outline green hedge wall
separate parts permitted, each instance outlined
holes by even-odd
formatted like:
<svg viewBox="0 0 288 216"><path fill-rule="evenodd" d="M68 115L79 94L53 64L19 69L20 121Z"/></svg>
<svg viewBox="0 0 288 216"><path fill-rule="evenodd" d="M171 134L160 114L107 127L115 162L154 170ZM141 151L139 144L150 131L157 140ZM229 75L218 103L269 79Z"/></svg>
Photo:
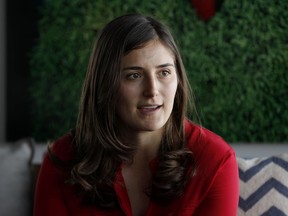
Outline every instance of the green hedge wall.
<svg viewBox="0 0 288 216"><path fill-rule="evenodd" d="M96 35L103 25L112 19L120 15L131 12L137 12L152 15L169 25L179 45L192 87L195 93L198 110L202 125L221 135L229 142L288 142L288 21L288 5L286 1L278 0L271 1L267 0L243 1L225 0L221 9L212 20L206 23L200 20L197 16L189 1L181 0L177 1L171 0L167 1L149 0L145 1L135 0L85 0L48 0L42 10L42 17L39 23L40 37L31 54L31 87L33 135L36 140L43 141L57 138L75 125L81 88L88 62L88 58Z"/></svg>

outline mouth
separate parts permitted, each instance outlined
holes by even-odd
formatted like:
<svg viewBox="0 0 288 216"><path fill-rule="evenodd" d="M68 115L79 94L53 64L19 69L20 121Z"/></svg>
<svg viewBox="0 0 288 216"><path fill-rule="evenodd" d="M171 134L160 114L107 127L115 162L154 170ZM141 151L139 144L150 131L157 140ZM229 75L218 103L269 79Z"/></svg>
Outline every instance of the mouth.
<svg viewBox="0 0 288 216"><path fill-rule="evenodd" d="M138 109L139 110L142 112L148 113L149 112L153 112L161 108L163 106L161 105L142 105L144 106L139 106Z"/></svg>

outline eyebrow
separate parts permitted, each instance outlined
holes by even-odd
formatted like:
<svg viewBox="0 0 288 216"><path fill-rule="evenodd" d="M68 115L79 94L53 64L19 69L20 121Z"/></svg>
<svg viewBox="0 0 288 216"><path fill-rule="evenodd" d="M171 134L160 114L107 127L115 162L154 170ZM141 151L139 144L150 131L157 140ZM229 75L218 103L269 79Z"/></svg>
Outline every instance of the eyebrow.
<svg viewBox="0 0 288 216"><path fill-rule="evenodd" d="M123 68L123 70L143 70L143 68L139 66L131 66ZM156 66L156 68L160 68L171 67L175 67L175 65L171 63L166 63L164 64L163 64Z"/></svg>

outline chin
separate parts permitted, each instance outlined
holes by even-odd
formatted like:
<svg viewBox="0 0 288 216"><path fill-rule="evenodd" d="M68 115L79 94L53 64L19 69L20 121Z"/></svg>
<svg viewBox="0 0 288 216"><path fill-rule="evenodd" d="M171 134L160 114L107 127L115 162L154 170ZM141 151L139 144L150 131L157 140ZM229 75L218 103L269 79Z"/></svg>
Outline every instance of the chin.
<svg viewBox="0 0 288 216"><path fill-rule="evenodd" d="M165 124L154 124L156 125L151 125L142 127L143 132L144 131L148 131L151 132L159 130L163 128Z"/></svg>

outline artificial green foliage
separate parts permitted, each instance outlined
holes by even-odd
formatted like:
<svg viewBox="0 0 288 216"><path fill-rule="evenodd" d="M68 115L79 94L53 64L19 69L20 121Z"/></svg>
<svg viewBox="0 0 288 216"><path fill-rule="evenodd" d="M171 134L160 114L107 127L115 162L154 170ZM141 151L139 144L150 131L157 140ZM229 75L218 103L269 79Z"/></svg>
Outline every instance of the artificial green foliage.
<svg viewBox="0 0 288 216"><path fill-rule="evenodd" d="M243 1L225 0L221 9L212 20L206 23L200 20L197 16L189 1L185 0L176 1L172 0L167 1L149 0L145 1L133 0L112 0L108 1L100 0L48 0L42 10L42 18L39 24L40 37L31 55L31 92L33 116L33 136L38 140L43 141L56 138L75 126L81 89L94 39L101 28L110 20L125 13L136 12L152 15L167 24L172 31L179 45L189 78L191 84L196 96L196 102L202 125L214 131L230 142L288 142L288 23L286 19L288 15L288 4L280 0L271 1L267 0Z"/></svg>

